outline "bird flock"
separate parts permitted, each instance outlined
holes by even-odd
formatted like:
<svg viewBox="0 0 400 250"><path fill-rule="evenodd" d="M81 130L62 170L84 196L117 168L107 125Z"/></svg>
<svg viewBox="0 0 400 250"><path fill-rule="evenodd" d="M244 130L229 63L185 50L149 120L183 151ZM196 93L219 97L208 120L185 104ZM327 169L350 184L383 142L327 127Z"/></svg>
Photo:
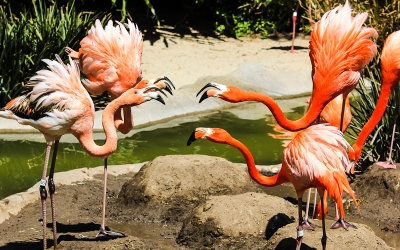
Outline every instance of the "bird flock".
<svg viewBox="0 0 400 250"><path fill-rule="evenodd" d="M276 176L266 177L257 171L252 154L245 145L220 128L196 128L189 138L187 145L200 138L216 143L228 144L238 149L246 160L250 177L258 184L269 187L288 182L292 183L298 196L298 206L297 249L300 249L305 229L314 230L316 226L308 221L309 192L305 218L302 214L302 196L307 189L315 188L320 197L318 213L322 221L322 249L326 248L325 216L327 211L327 197L332 197L337 204L336 221L331 228L357 227L345 219L342 198L343 191L348 192L359 210L357 201L347 179L346 173L353 172L355 163L359 160L363 144L382 117L393 89L398 100L398 83L400 79L400 31L392 33L386 40L381 57L381 90L375 110L352 146L344 139L343 134L351 121L351 114L348 95L357 85L363 69L373 58L377 52L376 44L370 39L378 36L376 29L363 26L368 14L363 12L354 16L348 1L343 5L329 11L313 26L309 48L312 67L313 89L307 113L298 120L288 120L277 103L270 97L262 93L248 92L233 86L227 86L217 83L207 83L197 94L200 103L211 97L215 97L231 103L254 101L264 103L282 128L298 132L283 151L282 168ZM39 130L44 136L47 143L44 165L39 191L42 205L43 227L43 248L46 249L46 213L47 185L49 190L52 213L54 248L57 247L54 173L58 146L61 135L72 133L90 156L104 159L104 178L102 220L97 239L123 237L123 233L105 231L106 188L107 182L107 159L117 148L117 131L127 134L133 127L132 107L155 99L165 105L162 95L173 94L175 85L165 76L154 79L144 79L142 75L141 62L143 47L142 33L134 23L128 20L127 24L110 21L103 27L98 19L81 43L78 52L69 47L65 49L68 56L66 63L57 54L53 60L44 59L47 69L39 70L29 81L30 93L15 98L0 110L0 117L18 120L19 124L29 125ZM94 104L89 94L99 95L106 91L112 99L102 113L102 123L106 139L103 145L98 145L93 141ZM387 162L379 164L386 168L396 168L390 156ZM52 145L54 144L48 179L46 179ZM85 78L81 80L81 71Z"/></svg>

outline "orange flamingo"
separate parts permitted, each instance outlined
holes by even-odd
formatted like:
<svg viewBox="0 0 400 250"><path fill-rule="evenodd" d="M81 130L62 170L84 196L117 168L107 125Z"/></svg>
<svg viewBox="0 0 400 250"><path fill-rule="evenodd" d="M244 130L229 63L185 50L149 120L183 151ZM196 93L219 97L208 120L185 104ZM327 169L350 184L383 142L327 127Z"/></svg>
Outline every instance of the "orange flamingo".
<svg viewBox="0 0 400 250"><path fill-rule="evenodd" d="M312 65L312 77L313 81L312 102L308 111L301 119L295 121L287 119L275 101L267 95L254 92L246 92L236 87L213 83L209 83L200 90L198 95L208 87L214 87L218 90L211 89L204 92L200 99L200 102L209 97L218 97L226 101L234 103L246 101L256 101L264 103L271 111L280 126L290 131L297 131L307 127L316 120L327 103L342 93L343 98L342 111L342 117L344 114L344 100L346 100L348 95L356 86L359 80L361 71L372 59L376 51L376 47L373 41L369 40L372 37L376 37L377 33L375 29L362 26L368 15L367 13L358 14L354 18L351 14L351 8L347 1L344 6L340 6L324 14L321 20L315 24L311 34L310 49L310 57Z"/></svg>
<svg viewBox="0 0 400 250"><path fill-rule="evenodd" d="M400 80L400 31L396 31L387 37L384 45L381 58L381 91L374 112L362 129L355 143L352 147L354 151L349 151L349 158L354 164L360 159L362 148L369 135L373 130L381 119L386 109L391 91L395 89L396 108L390 153L388 161L384 163L380 163L380 165L386 168L396 168L391 158L391 154L393 146L394 135L396 127L396 123L398 110L398 83Z"/></svg>
<svg viewBox="0 0 400 250"><path fill-rule="evenodd" d="M85 86L91 94L97 95L107 91L110 95L112 100L118 97L123 93L131 88L140 89L153 85L165 90L172 94L172 90L171 86L175 88L172 82L166 77L150 80L142 80L141 59L143 48L143 43L142 34L136 25L129 20L127 25L129 32L124 25L118 22L115 27L111 19L104 28L99 20L96 20L95 25L88 31L88 35L80 42L81 47L78 53L67 46L66 51L71 57L79 60L79 64L82 71L88 79L83 81ZM133 121L132 112L130 107L123 107L124 119L122 119L121 113L121 109L118 109L114 117L115 127L121 132L125 134L129 132L133 127ZM103 207L103 213L100 231L97 237L104 237L105 227L105 213L106 197L107 175L107 159L105 159L104 168ZM118 236L109 232L107 237Z"/></svg>
<svg viewBox="0 0 400 250"><path fill-rule="evenodd" d="M54 248L56 248L57 241L56 236L55 199L54 200L55 188L53 178L55 163L59 140L62 135L67 133L71 133L77 138L84 148L91 156L99 158L106 158L116 150L117 146L117 136L116 129L113 122L115 112L121 107L128 107L140 104L150 100L155 99L163 103L165 103L158 93L147 91L161 90L155 86L148 87L141 90L136 90L132 89L127 91L118 98L113 100L104 110L102 120L103 126L106 136L106 143L102 146L98 146L93 140L94 106L89 94L81 84L79 70L76 64L69 57L69 64L65 65L60 58L56 55L57 61L47 59L43 60L48 66L49 70L40 70L30 80L30 84L33 88L27 95L19 96L8 103L5 107L0 110L0 117L17 120L20 124L29 125L39 130L45 137L47 144L46 154L40 188L43 218L43 246L46 250L46 200L47 196L46 185L46 176L50 152L53 142L55 142L48 184L50 195L52 211L53 225Z"/></svg>
<svg viewBox="0 0 400 250"><path fill-rule="evenodd" d="M254 160L249 150L240 142L229 135L225 130L218 128L196 128L188 140L187 144L190 145L195 139L205 139L217 143L227 144L236 148L244 155L251 178L259 184L268 187L276 186L286 182L291 182L295 188L298 198L298 207L299 223L297 231L297 249L300 249L303 236L302 197L304 192L308 189L314 187L317 189L322 201L324 198L325 191L337 201L339 207L341 219L344 220L344 213L341 195L344 188L348 190L355 203L358 207L354 194L350 187L345 174L340 168L344 168L349 161L346 149L351 147L343 137L341 132L335 127L322 124L310 126L310 127L298 133L288 146L284 149L283 156L282 167L280 171L277 175L271 177L267 177L258 172L255 166ZM326 247L326 235L324 213L322 217L323 235L321 241L324 250Z"/></svg>

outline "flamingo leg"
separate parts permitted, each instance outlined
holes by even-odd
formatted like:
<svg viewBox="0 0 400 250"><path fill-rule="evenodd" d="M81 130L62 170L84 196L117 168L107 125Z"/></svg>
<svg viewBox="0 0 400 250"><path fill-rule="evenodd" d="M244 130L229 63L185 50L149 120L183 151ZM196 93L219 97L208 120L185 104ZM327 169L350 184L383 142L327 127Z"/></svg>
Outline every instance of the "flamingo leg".
<svg viewBox="0 0 400 250"><path fill-rule="evenodd" d="M391 169L396 169L396 165L394 163L392 159L392 153L395 135L397 118L398 118L399 106L399 99L398 92L398 90L399 92L398 85L395 88L395 107L394 116L393 118L394 122L392 136L390 149L389 156L388 160L385 162L379 162L376 164L384 168Z"/></svg>
<svg viewBox="0 0 400 250"><path fill-rule="evenodd" d="M51 165L48 182L48 186L50 195L52 214L52 221L53 233L54 249L56 249L57 245L57 233L56 224L55 205L55 187L53 178L54 174L56 159L58 148L59 140L55 140Z"/></svg>
<svg viewBox="0 0 400 250"><path fill-rule="evenodd" d="M335 201L335 217L337 221L340 217L339 216L339 212L337 207L337 203Z"/></svg>
<svg viewBox="0 0 400 250"><path fill-rule="evenodd" d="M309 230L313 230L318 226L310 222L309 223L308 216L309 210L309 206L311 195L312 190L310 187L308 194L306 209L305 214L304 220L302 224L303 229Z"/></svg>
<svg viewBox="0 0 400 250"><path fill-rule="evenodd" d="M315 187L314 193L315 191L314 196L313 211L312 219L313 217L313 219L317 218L316 210L317 200L317 190Z"/></svg>
<svg viewBox="0 0 400 250"><path fill-rule="evenodd" d="M299 2L298 1L295 12L293 12L293 17L292 15L293 23L293 27L292 40L291 53L298 53L298 52L294 50L294 46L295 34L296 22L297 18L297 14L299 6Z"/></svg>
<svg viewBox="0 0 400 250"><path fill-rule="evenodd" d="M325 224L325 219L324 206L324 202L321 202L321 209L322 213L321 211L322 217L322 226L323 234L321 240L323 250L327 249L326 248L327 237L326 233ZM321 197L321 201L325 200L324 199L324 191L320 193L322 194Z"/></svg>
<svg viewBox="0 0 400 250"><path fill-rule="evenodd" d="M43 235L43 249L47 249L46 232L46 202L47 196L46 183L46 179L48 163L52 144L52 141L48 142L47 143L46 153L43 171L39 189L40 193L42 208L42 215L43 221L42 219L43 227L42 231Z"/></svg>
<svg viewBox="0 0 400 250"><path fill-rule="evenodd" d="M296 241L297 243L296 250L300 250L303 237L303 225L302 208L302 199L300 196L298 199L298 208L299 224L297 230L297 236Z"/></svg>
<svg viewBox="0 0 400 250"><path fill-rule="evenodd" d="M110 239L122 237L125 237L125 235L121 233L106 231L105 226L105 215L106 203L107 183L107 162L108 158L105 158L104 161L104 170L103 189L103 194L102 213L102 221L99 232L96 236L96 239Z"/></svg>

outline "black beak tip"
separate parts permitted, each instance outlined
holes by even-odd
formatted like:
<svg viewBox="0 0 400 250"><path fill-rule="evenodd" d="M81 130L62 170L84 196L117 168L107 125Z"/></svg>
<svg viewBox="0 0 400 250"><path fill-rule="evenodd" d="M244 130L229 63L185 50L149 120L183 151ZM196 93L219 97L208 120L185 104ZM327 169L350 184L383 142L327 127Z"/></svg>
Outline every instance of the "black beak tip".
<svg viewBox="0 0 400 250"><path fill-rule="evenodd" d="M155 99L160 102L164 105L165 105L165 103L164 99L160 96L159 96Z"/></svg>
<svg viewBox="0 0 400 250"><path fill-rule="evenodd" d="M199 101L199 103L200 103L209 97L207 94L207 92L204 92Z"/></svg>
<svg viewBox="0 0 400 250"><path fill-rule="evenodd" d="M190 136L187 142L187 146L190 146L192 143L193 142L196 140L195 135L195 131L193 131L193 132Z"/></svg>

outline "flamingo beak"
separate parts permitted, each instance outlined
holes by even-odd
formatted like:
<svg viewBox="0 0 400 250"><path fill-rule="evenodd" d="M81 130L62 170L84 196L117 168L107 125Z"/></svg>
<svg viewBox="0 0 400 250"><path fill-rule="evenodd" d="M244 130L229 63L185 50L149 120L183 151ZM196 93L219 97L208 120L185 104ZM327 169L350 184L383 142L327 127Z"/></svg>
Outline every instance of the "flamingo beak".
<svg viewBox="0 0 400 250"><path fill-rule="evenodd" d="M189 138L187 142L187 146L190 146L192 143L193 142L196 140L196 136L195 135L196 131L193 131Z"/></svg>
<svg viewBox="0 0 400 250"><path fill-rule="evenodd" d="M200 103L206 99L210 97L208 96L207 92L208 91L204 92L199 101L199 103Z"/></svg>

